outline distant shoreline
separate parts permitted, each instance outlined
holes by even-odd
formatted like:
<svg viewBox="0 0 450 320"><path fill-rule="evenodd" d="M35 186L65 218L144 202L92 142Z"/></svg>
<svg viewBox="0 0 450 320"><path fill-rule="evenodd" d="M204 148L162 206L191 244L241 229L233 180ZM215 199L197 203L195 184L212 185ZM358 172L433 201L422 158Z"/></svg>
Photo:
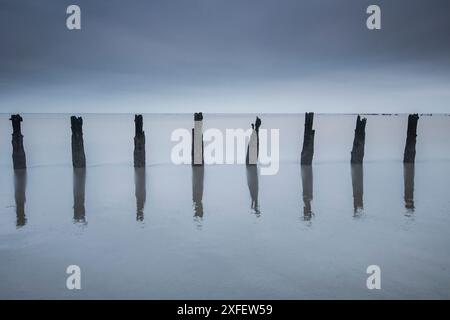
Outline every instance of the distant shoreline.
<svg viewBox="0 0 450 320"><path fill-rule="evenodd" d="M195 112L187 112L183 113L177 112L172 113L168 112L115 112L109 113L87 112L75 113L63 112L59 113L55 112L12 112L8 113L4 112L0 112L0 116L3 115L8 116L12 114L35 115L71 115L75 114L86 115L132 115L136 114L151 115L191 115ZM221 115L225 116L246 115L253 115L257 114L262 115L304 115L305 112L289 112L285 113L257 112L233 113L209 112L203 112L203 114L208 115ZM317 115L330 115L334 116L345 115L350 115L354 116L358 115L365 116L401 116L411 114L407 112L397 113L335 113L317 112L313 112ZM418 116L450 116L450 113L418 113ZM412 113L416 113L418 112L410 112Z"/></svg>

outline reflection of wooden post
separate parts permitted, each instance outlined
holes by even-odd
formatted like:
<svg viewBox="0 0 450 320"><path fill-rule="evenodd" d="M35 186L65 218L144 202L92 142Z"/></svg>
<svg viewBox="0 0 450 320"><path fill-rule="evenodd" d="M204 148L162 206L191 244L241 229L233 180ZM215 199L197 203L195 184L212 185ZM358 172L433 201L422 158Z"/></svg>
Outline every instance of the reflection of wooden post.
<svg viewBox="0 0 450 320"><path fill-rule="evenodd" d="M197 217L202 218L203 216L203 205L202 201L203 197L204 175L204 167L202 166L197 166L192 168L192 194L194 210L194 216Z"/></svg>
<svg viewBox="0 0 450 320"><path fill-rule="evenodd" d="M191 153L192 161L192 165L203 165L203 139L202 124L203 116L201 112L199 113L195 113L194 116L194 127L192 130L192 149Z"/></svg>
<svg viewBox="0 0 450 320"><path fill-rule="evenodd" d="M250 192L251 202L251 208L258 217L261 213L259 209L258 198L259 189L258 172L258 168L255 166L247 166L246 168L247 180L248 187Z"/></svg>
<svg viewBox="0 0 450 320"><path fill-rule="evenodd" d="M86 223L85 210L85 195L86 173L86 168L75 168L73 172L73 192L74 206L73 204L74 214L73 219L75 223Z"/></svg>
<svg viewBox="0 0 450 320"><path fill-rule="evenodd" d="M83 124L83 119L80 117L71 116L72 142L72 162L74 168L86 168L86 162L84 149L83 134L82 128Z"/></svg>
<svg viewBox="0 0 450 320"><path fill-rule="evenodd" d="M137 212L136 216L136 220L139 221L143 221L144 219L144 210L146 199L146 171L145 167L141 167L143 168L135 168L135 192Z"/></svg>
<svg viewBox="0 0 450 320"><path fill-rule="evenodd" d="M351 153L351 163L354 164L362 164L363 162L364 155L365 139L365 134L366 120L365 118L361 119L359 115L358 115L356 123L355 133L354 137L353 146Z"/></svg>
<svg viewBox="0 0 450 320"><path fill-rule="evenodd" d="M404 154L403 162L406 163L415 163L416 148L417 126L418 121L419 117L418 114L410 114L408 117L408 121L407 136Z"/></svg>
<svg viewBox="0 0 450 320"><path fill-rule="evenodd" d="M305 113L304 137L303 144L303 148L301 154L301 164L304 165L311 165L312 163L313 156L314 150L314 142L315 130L313 130L313 123L314 113L310 112L312 113Z"/></svg>
<svg viewBox="0 0 450 320"><path fill-rule="evenodd" d="M14 169L26 169L26 157L23 144L23 136L21 132L21 123L23 120L21 116L18 114L16 115L12 115L10 119L12 121L13 131L12 137L13 155L12 154L13 161L13 165Z"/></svg>
<svg viewBox="0 0 450 320"><path fill-rule="evenodd" d="M137 168L145 167L146 162L145 155L145 133L143 130L143 119L142 115L135 115L135 126L134 149L134 167Z"/></svg>
<svg viewBox="0 0 450 320"><path fill-rule="evenodd" d="M16 227L19 228L26 225L27 220L25 212L26 192L26 184L27 172L25 168L20 170L15 170L14 173L15 198L16 208Z"/></svg>
<svg viewBox="0 0 450 320"><path fill-rule="evenodd" d="M405 208L409 210L410 211L414 211L415 208L414 203L414 184L415 168L415 164L413 163L405 163L404 166L404 194Z"/></svg>
<svg viewBox="0 0 450 320"><path fill-rule="evenodd" d="M252 128L252 132L250 138L247 150L246 160L246 164L249 165L257 165L259 152L259 128L261 125L261 121L259 117L256 117L256 120L254 124L253 123L251 124Z"/></svg>
<svg viewBox="0 0 450 320"><path fill-rule="evenodd" d="M313 177L312 166L310 165L302 165L301 167L302 187L304 207L304 219L306 220L310 220L312 216L312 211L311 202L313 199Z"/></svg>
<svg viewBox="0 0 450 320"><path fill-rule="evenodd" d="M363 209L363 168L362 164L352 164L351 167L352 185L353 193L354 215L357 216Z"/></svg>

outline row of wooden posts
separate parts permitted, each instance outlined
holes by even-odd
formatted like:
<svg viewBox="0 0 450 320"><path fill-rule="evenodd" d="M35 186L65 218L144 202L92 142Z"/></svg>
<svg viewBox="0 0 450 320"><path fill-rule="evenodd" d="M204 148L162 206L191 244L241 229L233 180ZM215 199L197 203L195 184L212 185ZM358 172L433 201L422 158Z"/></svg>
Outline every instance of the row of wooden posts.
<svg viewBox="0 0 450 320"><path fill-rule="evenodd" d="M72 163L74 168L86 168L86 158L84 149L83 132L83 118L72 116L71 121L72 139L71 143L72 147ZM13 131L12 137L13 155L13 163L14 169L26 169L26 157L23 142L23 136L21 130L21 123L24 119L18 114L11 116ZM315 131L313 128L314 113L305 113L304 135L302 152L301 153L301 165L311 165L313 160ZM203 136L202 129L203 113L194 113L194 127L192 130L192 165L204 165L203 152ZM145 140L145 133L143 129L143 119L142 115L135 115L134 160L134 167L138 168L145 167L146 163ZM366 118L361 118L358 114L357 118L353 146L351 153L351 164L363 164L365 141ZM405 163L414 163L416 152L417 123L419 118L418 114L410 114L408 117L407 137L405 147L403 161ZM248 144L246 162L249 165L256 165L259 151L259 128L261 125L261 120L256 116L256 121L252 125L253 131Z"/></svg>
<svg viewBox="0 0 450 320"><path fill-rule="evenodd" d="M72 156L74 171L74 190L74 214L73 218L76 223L86 223L85 210L86 159L85 155L82 129L83 121L81 117L71 117L72 137ZM11 118L13 126L13 159L15 171L15 191L17 227L26 225L25 204L26 170L18 170L26 168L26 160L21 129L22 117L14 114ZM202 113L195 113L194 118L194 127L192 131L192 162L193 166L192 179L192 194L194 217L203 217L203 187L204 173L203 158ZM306 113L305 118L305 134L301 159L301 172L303 200L303 215L305 220L310 220L313 214L311 203L313 198L313 180L312 163L314 147L313 113ZM140 221L144 220L144 207L146 199L145 152L145 134L143 130L143 115L135 115L135 121L134 154L136 207L137 205L136 219ZM353 194L354 215L358 216L363 208L363 170L362 165L364 153L366 119L357 116L355 134L351 156L351 170ZM404 193L405 207L410 211L414 211L414 167L416 136L418 114L413 114L408 116L408 127L404 158ZM260 215L258 200L258 178L257 167L252 165L252 158L257 158L259 145L258 140L258 132L262 121L257 117L255 122L252 126L253 130L247 150L247 181L251 198L251 207L256 215Z"/></svg>

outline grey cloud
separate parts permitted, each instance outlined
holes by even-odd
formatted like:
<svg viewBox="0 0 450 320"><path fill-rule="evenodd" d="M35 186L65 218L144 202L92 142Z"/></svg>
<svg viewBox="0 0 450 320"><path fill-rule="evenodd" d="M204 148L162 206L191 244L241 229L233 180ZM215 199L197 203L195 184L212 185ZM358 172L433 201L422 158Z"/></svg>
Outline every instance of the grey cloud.
<svg viewBox="0 0 450 320"><path fill-rule="evenodd" d="M357 0L340 1L324 0L191 0L186 1L156 0L115 1L7 0L1 0L0 31L2 46L0 53L0 111L73 111L76 107L64 108L60 100L69 99L81 106L95 104L93 112L112 111L108 99L123 101L122 106L117 106L113 111L133 111L147 105L159 105L147 111L182 111L181 105L184 100L188 109L195 108L194 104L208 106L204 99L222 99L223 103L210 102L212 112L222 112L226 101L240 105L250 105L249 110L257 109L260 99L269 91L289 89L285 94L293 99L286 102L286 111L293 110L306 86L318 92L330 87L330 83L344 80L336 74L347 74L346 96L360 96L364 92L383 90L383 83L396 82L386 93L394 95L396 86L400 90L416 90L437 91L438 109L444 111L446 93L445 88L450 82L450 20L448 16L450 2L443 0L428 1L420 0L375 1ZM76 2L82 9L82 31L68 31L65 27L65 7ZM368 31L365 26L365 8L372 3L381 5L383 29L379 31ZM394 102L408 108L408 99L399 91ZM278 87L277 83L286 83L285 87ZM235 96L224 99L220 95ZM268 105L264 111L271 111ZM352 110L359 111L355 105Z"/></svg>

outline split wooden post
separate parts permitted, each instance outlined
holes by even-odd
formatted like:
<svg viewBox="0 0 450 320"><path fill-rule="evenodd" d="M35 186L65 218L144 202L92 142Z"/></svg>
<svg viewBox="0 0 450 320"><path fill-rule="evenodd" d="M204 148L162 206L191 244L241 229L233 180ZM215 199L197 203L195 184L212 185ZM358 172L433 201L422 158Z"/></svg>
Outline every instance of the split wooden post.
<svg viewBox="0 0 450 320"><path fill-rule="evenodd" d="M258 161L259 149L259 129L261 125L261 119L257 116L254 125L253 123L251 124L252 128L252 131L247 149L246 160L246 164L249 165L257 165Z"/></svg>
<svg viewBox="0 0 450 320"><path fill-rule="evenodd" d="M365 134L366 122L366 118L361 119L360 115L357 116L356 125L353 146L351 153L351 163L354 164L361 164L363 163L365 143Z"/></svg>
<svg viewBox="0 0 450 320"><path fill-rule="evenodd" d="M83 127L83 121L81 117L72 116L71 119L72 141L72 162L74 168L86 168L86 161L84 149L83 134L82 125Z"/></svg>
<svg viewBox="0 0 450 320"><path fill-rule="evenodd" d="M304 165L311 165L312 163L313 156L314 152L314 142L315 130L313 130L313 123L314 113L312 112L310 113L305 113L304 137L303 144L303 148L301 154L301 164Z"/></svg>

